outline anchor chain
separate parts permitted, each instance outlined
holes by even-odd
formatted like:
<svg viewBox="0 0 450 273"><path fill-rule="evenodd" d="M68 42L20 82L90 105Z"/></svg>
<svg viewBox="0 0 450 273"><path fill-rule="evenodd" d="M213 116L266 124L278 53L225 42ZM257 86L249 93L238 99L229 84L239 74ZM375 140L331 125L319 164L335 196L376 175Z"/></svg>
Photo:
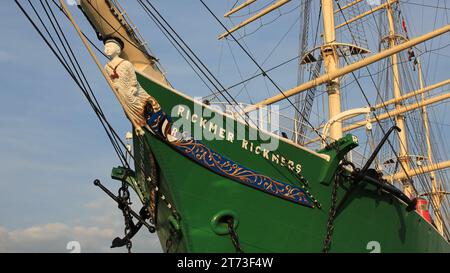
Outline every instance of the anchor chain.
<svg viewBox="0 0 450 273"><path fill-rule="evenodd" d="M140 159L139 169L140 177L145 180L151 179L151 176L148 176L147 173L144 163L145 153L145 140L143 136L139 136L139 145ZM150 214L150 221L152 224L156 224L156 194L153 188L151 188L150 191L149 195L150 195L146 201L146 205L148 205ZM154 156L151 153L150 156ZM154 167L156 166L152 166L150 167Z"/></svg>
<svg viewBox="0 0 450 273"><path fill-rule="evenodd" d="M154 233L156 231L155 227L145 221L150 218L149 212L146 207L142 207L139 213L134 212L130 205L132 204L130 201L130 195L127 184L124 180L121 187L119 190L118 196L115 195L104 186L101 183L97 178L94 182L94 185L99 187L102 190L109 196L117 203L119 208L122 212L124 217L125 224L125 228L124 230L125 234L124 238L115 237L112 243L111 248L126 246L130 253L132 245L131 240L138 231L144 226L148 229L150 233ZM133 222L133 218L138 220L136 224Z"/></svg>
<svg viewBox="0 0 450 273"><path fill-rule="evenodd" d="M229 232L233 245L236 251L236 253L244 253L241 247L238 236L237 232L234 228L234 220L233 218L229 218L227 221L228 232Z"/></svg>
<svg viewBox="0 0 450 273"><path fill-rule="evenodd" d="M330 250L331 243L334 227L333 225L337 212L341 210L347 199L356 186L365 178L369 183L371 178L366 176L370 166L375 159L380 150L392 132L395 130L399 132L400 128L394 125L387 131L360 171L353 163L345 159L340 163L334 177L330 208L327 224L327 233L322 251L326 253ZM375 179L371 182L377 185L377 187L382 187L398 198L405 201L408 205L408 209L415 208L415 200L411 200L405 195L402 192L384 185ZM337 192L341 176L352 182L351 183L351 187L345 194L337 207L336 206ZM344 165L350 166L353 170L350 176L344 174ZM337 150L336 150L339 155L339 146L336 145Z"/></svg>
<svg viewBox="0 0 450 273"><path fill-rule="evenodd" d="M130 200L130 194L126 182L122 182L122 186L119 190L119 201L120 199L119 207L122 211L124 217L125 225L124 234L127 235L131 230L131 226L133 223L133 219L130 212L130 207L128 207L132 204ZM126 237L125 237L127 241L126 246L129 254L130 252L131 254L132 243L130 239Z"/></svg>
<svg viewBox="0 0 450 273"><path fill-rule="evenodd" d="M345 159L343 159L339 165L334 177L333 182L333 186L331 195L331 199L328 219L327 222L327 228L326 235L323 246L322 252L327 253L329 252L331 245L334 228L334 221L338 210L337 203L337 195L341 176L348 179L352 178L344 173L344 166L350 166L354 170L358 170L353 163Z"/></svg>
<svg viewBox="0 0 450 273"><path fill-rule="evenodd" d="M309 198L310 198L313 203L314 203L313 208L316 207L321 210L322 206L321 204L308 189L310 189L310 186L308 181L304 176L293 171L289 169L294 176L299 180L299 183L296 184L301 187Z"/></svg>
<svg viewBox="0 0 450 273"><path fill-rule="evenodd" d="M166 206L172 213L172 215L176 221L180 221L181 217L180 215L172 203L168 199L160 190L159 186L157 184L151 176L147 176L146 180L150 184L152 189L150 194L152 195L150 208L151 207L155 208L155 223L156 221L156 197L163 201ZM178 231L171 228L169 230L170 235L166 241L166 252L170 252L170 250L173 246L175 241L178 237ZM142 153L146 147L149 153L152 153L148 143L140 136L140 149ZM141 160L141 167L143 170L143 160ZM143 155L140 156L143 158Z"/></svg>
<svg viewBox="0 0 450 273"><path fill-rule="evenodd" d="M300 182L303 184L301 185L300 185L310 199L311 199L315 206L316 207L319 209L323 208L322 207L321 203L320 203L308 189L309 188L309 184L305 177L301 176L299 176Z"/></svg>
<svg viewBox="0 0 450 273"><path fill-rule="evenodd" d="M331 201L327 223L327 229L322 251L324 253L328 253L330 248L334 229L334 220L336 215L337 193L339 185L339 178L342 171L341 167L339 169L336 173L333 180L333 185L331 197Z"/></svg>
<svg viewBox="0 0 450 273"><path fill-rule="evenodd" d="M179 214L175 208L168 200L166 196L162 193L161 192L159 187L152 178L153 177L149 176L148 175L147 180L152 186L152 190L154 191L155 198L153 198L154 202L155 202L157 196L163 201L168 209L171 210L172 214L173 215L175 219L179 221L181 218L180 214ZM148 152L151 153L151 150L148 143L145 141L141 139L141 144L144 144L147 149Z"/></svg>

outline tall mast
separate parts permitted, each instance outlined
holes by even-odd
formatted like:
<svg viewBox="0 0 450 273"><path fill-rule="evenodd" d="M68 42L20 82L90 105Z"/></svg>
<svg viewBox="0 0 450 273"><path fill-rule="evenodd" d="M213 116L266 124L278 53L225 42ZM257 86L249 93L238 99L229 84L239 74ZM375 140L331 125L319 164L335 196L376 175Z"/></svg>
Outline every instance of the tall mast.
<svg viewBox="0 0 450 273"><path fill-rule="evenodd" d="M407 172L410 168L408 157L408 150L407 135L405 123L405 118L403 114L399 114L395 116L396 125L402 130L398 133L399 143L399 160L402 166L402 171ZM397 54L393 54L390 58L391 59L392 73L393 87L393 91L394 99L401 97L401 87L400 82L398 62L398 58ZM390 1L386 8L389 26L389 48L395 47L397 38L395 31L395 27L392 8ZM413 195L413 190L411 184L407 179L402 179L405 194L410 197L414 196ZM395 110L402 108L403 105L401 101L395 102Z"/></svg>
<svg viewBox="0 0 450 273"><path fill-rule="evenodd" d="M305 95L296 95L296 106L301 112L295 111L294 127L294 141L297 143L304 144L307 129L306 122L310 117L316 93L316 88L312 88L307 91ZM312 0L305 0L300 12L302 19L300 22L301 30L299 36L299 56L303 56L307 53L309 36L309 26ZM321 61L319 61L314 64L310 64L310 72L306 73L307 70L300 59L298 68L297 83L298 85L304 82L305 75L309 74L308 79L315 78L320 74Z"/></svg>
<svg viewBox="0 0 450 273"><path fill-rule="evenodd" d="M354 71L388 57L392 55L438 36L450 32L450 24L448 24L435 30L404 42L397 45L393 48L387 49L368 57L350 64L338 69L333 73L326 73L314 79L287 90L283 90L283 94L279 94L268 98L249 106L244 109L244 112L250 112L262 106L269 105L285 99L289 97L300 93L311 88L318 86L338 77L341 77Z"/></svg>
<svg viewBox="0 0 450 273"><path fill-rule="evenodd" d="M443 234L443 223L442 216L440 210L443 195L440 190L436 176L434 171L429 173L432 186L431 201L434 205L433 207L435 224L437 229L442 236ZM422 118L425 131L425 134L427 149L428 164L433 165L432 151L432 147L430 137L429 123L429 119L426 105L424 106L422 108ZM422 69L421 63L418 59L418 75L420 87L421 89L424 88ZM422 93L421 96L422 101L426 100L425 99L424 93Z"/></svg>
<svg viewBox="0 0 450 273"><path fill-rule="evenodd" d="M332 46L335 41L336 43L335 30L334 15L333 0L321 0L324 32L324 44L321 49L322 57L324 61L325 67L327 73L332 73L339 68L339 57L336 51L336 47ZM328 115L330 120L341 112L340 89L339 78L335 78L327 83L328 101ZM336 140L342 137L342 122L334 122L330 128L330 134L329 136L332 140Z"/></svg>

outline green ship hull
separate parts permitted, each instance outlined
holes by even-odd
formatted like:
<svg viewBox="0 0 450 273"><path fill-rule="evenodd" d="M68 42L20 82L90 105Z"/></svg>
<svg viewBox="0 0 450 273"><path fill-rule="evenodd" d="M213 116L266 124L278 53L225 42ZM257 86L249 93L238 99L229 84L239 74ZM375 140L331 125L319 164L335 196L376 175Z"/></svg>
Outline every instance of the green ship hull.
<svg viewBox="0 0 450 273"><path fill-rule="evenodd" d="M235 111L216 110L214 106L189 97L169 87L156 59L149 51L137 30L117 1L79 1L79 6L100 40L115 43L114 49L104 51L111 59L103 74L134 125L145 123L143 136L133 135L135 171L119 167L113 169L112 178L123 182L118 198L96 180L95 184L100 187L117 202L124 215L126 237L113 239L113 247L130 246L129 241L144 224L143 218L150 218L164 251L172 253L201 252L227 253L320 252L450 252L449 238L444 238L433 225L415 210L416 203L384 180L373 170L350 168L345 155L358 145L357 137L347 135L319 151L310 150L269 131L260 129ZM443 27L425 35L409 40L403 16L396 16L405 33L396 34L391 4L386 5L390 29L387 37L381 37L380 45L389 40L389 48L368 58L362 63L359 59L344 67L339 67L340 58L353 55L361 57L369 51L359 46L337 42L335 35L333 0L323 1L320 8L323 19L324 44L300 55L298 59L302 65L315 62L314 66L304 66L312 80L290 90L310 88L326 82L330 105L339 101L340 77L388 56L392 56L393 77L386 77L386 85L399 77L396 53L408 48L409 63L414 56L414 71L417 60L412 50L418 43L448 32L448 27ZM106 120L94 96L95 104L91 99L92 91L78 62L73 62L74 54L53 12L51 17L41 2L52 28L42 20L33 6L40 23L36 24L21 5L16 1L22 11L70 75L85 94L109 135L113 130L105 126ZM153 9L159 15L152 18L171 42L175 42L189 58L193 53L179 36L156 9L140 3L150 17ZM402 104L400 84L403 80L394 85L395 110L384 113L399 118L412 104ZM139 215L129 209L126 182L131 186L144 206ZM101 70L101 64L65 4L61 1L61 6ZM133 77L129 77L133 66L140 71L136 75L140 85L154 100L138 93ZM52 44L40 29L41 24L51 39L50 29L54 29L61 43L64 53L52 38ZM329 116L336 120L342 113L339 107L333 107ZM119 77L120 65L125 59L129 64ZM323 60L325 74L312 77L315 73L319 74ZM267 99L273 104L282 96L278 95ZM146 103L142 114L140 100L145 97ZM425 86L409 94L424 93ZM421 100L424 104L441 96ZM320 58L313 57L320 48ZM136 225L130 215L140 220ZM151 225L145 222L147 228L153 232ZM121 155L122 163L129 159ZM407 150L401 157L409 156ZM116 141L109 136L115 147ZM261 76L268 76L263 70Z"/></svg>
<svg viewBox="0 0 450 273"><path fill-rule="evenodd" d="M142 87L154 97L168 114L172 111L173 122L183 118L189 121L189 127L182 130L193 132L201 127L207 138L201 141L209 148L243 166L274 179L285 182L301 188L300 175L308 182L308 190L317 202L314 207L305 206L248 186L214 172L182 154L166 142L147 131L144 136L145 146L135 138L134 145L136 170L142 164L157 171L158 197L153 198L156 205L156 230L164 252L237 252L226 225L222 220L229 216L234 218L235 230L243 252L321 252L329 229L328 224L334 177L338 164L346 153L358 144L355 138L349 135L339 141L339 153L334 149L327 149L317 152L308 150L289 141L281 138L277 149L269 153L261 148L262 139L248 140L239 137L237 127L232 133L235 138L226 138L230 130L222 131L224 139L212 139L212 135L219 135L220 128L214 129L198 121L199 117L192 119L192 109L201 105L204 109L208 107L176 91L157 84L150 79L138 74L138 79ZM362 181L352 192L335 218L329 252L450 252L450 245L437 231L414 210L407 210L407 205L392 195L380 190L374 185ZM134 187L143 200L150 200L151 186L137 170L136 181L142 187ZM207 114L209 122L223 120L223 124L237 126L239 122L221 113L213 111ZM345 177L341 177L337 193L338 203L349 189ZM245 126L245 136L256 128ZM297 174L297 164L301 165L301 172Z"/></svg>

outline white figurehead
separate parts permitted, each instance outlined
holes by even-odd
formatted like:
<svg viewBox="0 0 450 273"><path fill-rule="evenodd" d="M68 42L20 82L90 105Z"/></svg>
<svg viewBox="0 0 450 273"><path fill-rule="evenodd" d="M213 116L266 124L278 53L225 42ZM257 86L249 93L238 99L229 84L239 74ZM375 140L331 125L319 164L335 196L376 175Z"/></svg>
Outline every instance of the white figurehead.
<svg viewBox="0 0 450 273"><path fill-rule="evenodd" d="M124 45L122 41L116 38L112 38L105 41L104 53L110 58L110 61L106 64L105 69L109 76L117 92L122 98L125 105L121 105L128 110L128 117L135 125L139 126L139 128L135 128L138 134L143 134L142 128L140 128L146 124L146 120L144 116L144 112L145 108L148 103L151 105L152 110L156 112L160 110L160 107L157 101L146 92L139 84L136 77L135 69L132 63L120 57Z"/></svg>

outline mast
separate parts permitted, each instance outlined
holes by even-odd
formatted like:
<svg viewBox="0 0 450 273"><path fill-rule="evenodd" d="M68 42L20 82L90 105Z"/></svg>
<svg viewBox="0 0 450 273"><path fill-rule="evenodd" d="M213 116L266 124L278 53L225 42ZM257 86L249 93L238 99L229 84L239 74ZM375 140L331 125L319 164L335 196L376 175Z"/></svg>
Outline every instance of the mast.
<svg viewBox="0 0 450 273"><path fill-rule="evenodd" d="M394 117L396 125L400 128L400 132L397 133L399 145L399 160L402 167L403 172L407 173L410 168L409 164L408 155L408 140L406 132L405 120L405 116L403 114L399 114ZM391 57L392 75L394 99L398 99L402 96L400 82L400 75L398 65L398 58L397 54L392 54ZM389 48L395 47L397 38L395 32L394 17L392 13L392 5L388 2L386 9L389 25ZM410 182L405 179L401 180L403 186L403 190L407 196L412 197L413 191ZM395 104L395 108L396 110L400 109L403 105L401 101L397 101Z"/></svg>
<svg viewBox="0 0 450 273"><path fill-rule="evenodd" d="M236 7L231 9L231 10L224 14L224 17L228 17L233 14L248 6L256 1L257 0L247 0L247 1L243 3L240 5L236 6Z"/></svg>
<svg viewBox="0 0 450 273"><path fill-rule="evenodd" d="M435 220L436 227L440 234L443 235L443 221L440 209L443 196L438 185L438 182L434 171L429 172L432 187L431 198L431 202L433 202L434 222ZM424 106L422 108L422 118L425 131L425 136L426 140L428 163L429 165L433 165L432 151L432 147L430 137L429 123L429 119L426 105ZM420 87L422 90L424 87L422 69L421 62L417 58L418 71L418 75ZM422 92L421 96L422 102L426 98Z"/></svg>
<svg viewBox="0 0 450 273"><path fill-rule="evenodd" d="M317 78L301 84L293 88L283 91L283 94L279 94L265 99L259 102L253 104L244 109L244 112L250 112L260 107L275 103L289 97L305 91L309 89L328 82L333 79L343 76L361 68L369 65L406 49L448 32L450 31L450 24L449 24L418 37L409 40L397 45L394 47L380 52L361 60L355 62L338 69L332 73L326 73L318 77Z"/></svg>
<svg viewBox="0 0 450 273"><path fill-rule="evenodd" d="M220 40L226 37L232 33L251 23L269 13L279 8L287 3L291 1L292 0L279 0L279 1L272 5L262 10L258 13L242 22L219 36L218 39ZM227 14L223 15L226 17Z"/></svg>
<svg viewBox="0 0 450 273"><path fill-rule="evenodd" d="M410 168L408 157L408 148L407 135L405 123L405 118L403 114L399 114L394 116L396 124L400 129L400 132L397 134L399 142L399 161L402 166L402 171L407 173ZM393 86L393 90L394 100L402 96L401 91L399 71L398 62L398 58L397 54L393 54L390 58L391 59L392 73ZM395 31L395 27L394 22L393 13L391 5L389 1L386 8L389 26L389 48L395 47L397 38ZM404 192L407 196L412 197L413 195L413 191L411 183L406 179L401 180L404 188ZM403 106L401 101L395 102L395 109L398 110Z"/></svg>
<svg viewBox="0 0 450 273"><path fill-rule="evenodd" d="M441 95L436 96L426 99L410 104L402 106L400 109L396 109L380 114L375 118L371 118L361 121L357 121L352 124L347 126L348 127L343 127L342 131L345 132L357 129L358 128L364 126L368 123L372 123L390 118L393 116L409 112L423 107L429 105L434 104L438 102L450 99L450 93L447 92ZM356 116L362 114L368 114L364 112L360 112L362 113L342 117L340 120L345 120ZM305 145L313 143L322 140L318 137L308 141L304 143ZM419 92L415 91L414 94L422 94ZM426 89L427 87L423 88Z"/></svg>
<svg viewBox="0 0 450 273"><path fill-rule="evenodd" d="M339 69L339 57L333 44L336 42L334 17L333 0L321 0L324 32L324 44L321 49L321 53L325 64L326 73L332 73ZM327 83L328 103L328 116L330 120L341 112L340 89L340 81L338 77ZM330 127L330 132L329 136L332 140L336 140L342 137L342 122L334 122Z"/></svg>
<svg viewBox="0 0 450 273"><path fill-rule="evenodd" d="M294 142L302 144L304 143L307 127L305 123L309 118L312 110L313 104L315 98L316 88L311 88L303 96L299 94L296 97L296 106L301 112L296 111L294 121ZM309 26L312 0L306 0L303 5L303 8L301 12L302 20L299 19L302 30L299 35L299 56L304 56L307 52L309 36ZM313 70L306 74L306 69L300 58L298 66L297 84L304 82L304 76L309 74L309 80L313 77L316 78L320 73L321 61L310 65L310 69Z"/></svg>

